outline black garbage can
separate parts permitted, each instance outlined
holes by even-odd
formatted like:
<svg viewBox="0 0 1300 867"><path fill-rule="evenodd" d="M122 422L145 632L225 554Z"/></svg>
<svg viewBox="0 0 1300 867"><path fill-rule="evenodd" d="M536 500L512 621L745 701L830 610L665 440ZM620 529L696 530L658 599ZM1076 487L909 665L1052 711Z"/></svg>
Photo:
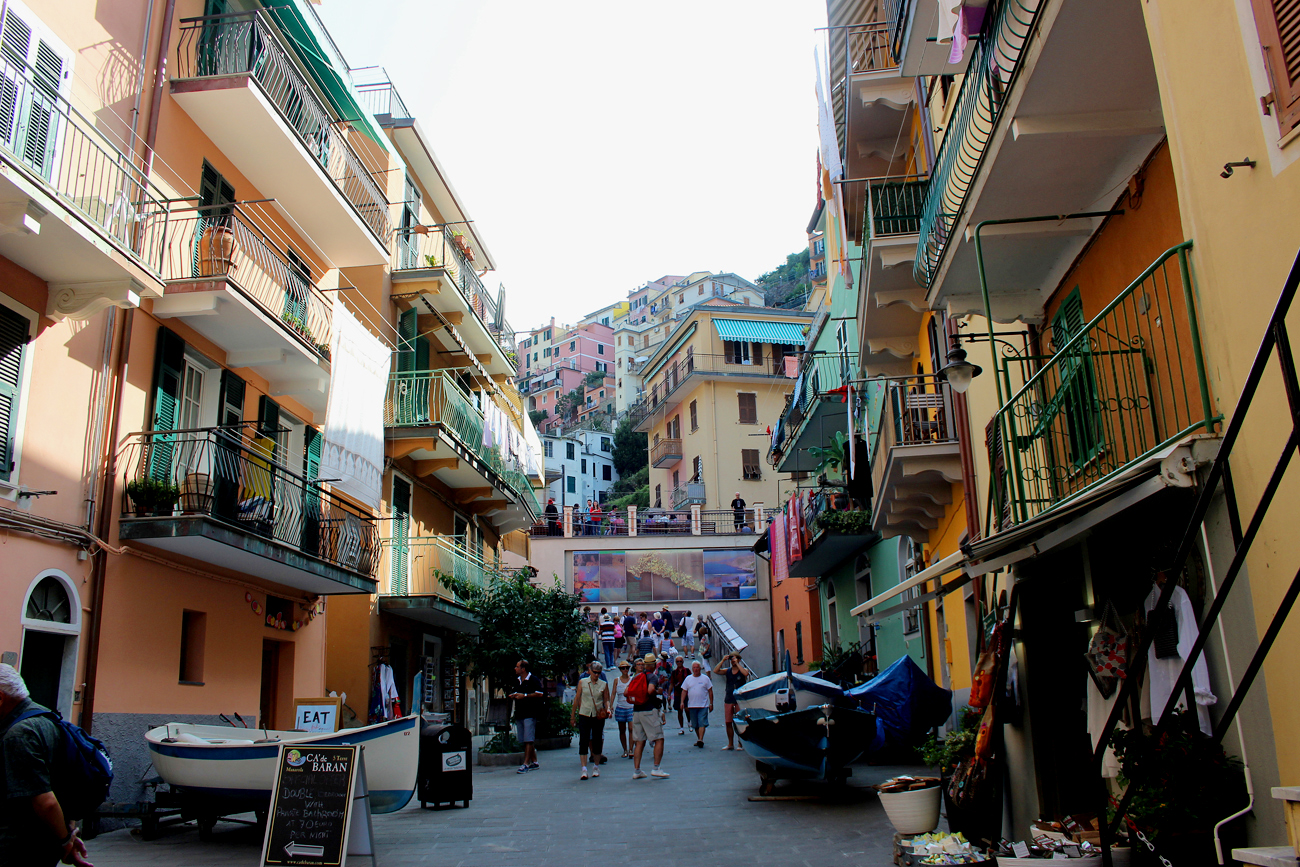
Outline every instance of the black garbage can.
<svg viewBox="0 0 1300 867"><path fill-rule="evenodd" d="M417 784L417 793L422 809L431 804L438 806L463 802L466 809L472 797L472 743L469 731L462 726L439 721L423 721L421 727L419 750L419 768Z"/></svg>

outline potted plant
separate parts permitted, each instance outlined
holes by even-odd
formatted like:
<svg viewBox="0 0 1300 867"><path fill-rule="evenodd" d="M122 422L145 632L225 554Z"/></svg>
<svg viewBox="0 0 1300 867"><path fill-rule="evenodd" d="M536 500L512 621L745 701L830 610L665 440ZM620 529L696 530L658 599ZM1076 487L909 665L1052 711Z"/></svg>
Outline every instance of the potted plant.
<svg viewBox="0 0 1300 867"><path fill-rule="evenodd" d="M920 752L923 763L938 770L943 781L942 795L950 829L958 829L962 824L958 809L949 794L949 782L963 760L973 759L982 711L966 706L958 712L958 726L951 730L941 739L931 734L921 747Z"/></svg>
<svg viewBox="0 0 1300 867"><path fill-rule="evenodd" d="M200 238L199 276L223 276L234 270L233 255L236 244L235 235L232 229L223 222L213 222L205 228Z"/></svg>
<svg viewBox="0 0 1300 867"><path fill-rule="evenodd" d="M816 520L818 526L830 532L848 535L864 535L870 532L870 513L863 510L847 511L828 511L820 512Z"/></svg>
<svg viewBox="0 0 1300 867"><path fill-rule="evenodd" d="M808 449L811 456L818 462L813 471L813 476L819 476L830 470L839 471L843 469L846 459L848 438L844 431L837 431L826 447L814 446Z"/></svg>
<svg viewBox="0 0 1300 867"><path fill-rule="evenodd" d="M441 264L437 256L433 254L426 254L424 258L428 267L432 269L441 267Z"/></svg>
<svg viewBox="0 0 1300 867"><path fill-rule="evenodd" d="M473 263L474 259L473 250L463 232L455 229L452 234L453 243L465 258L469 262Z"/></svg>
<svg viewBox="0 0 1300 867"><path fill-rule="evenodd" d="M125 489L132 503L134 513L137 517L150 516L163 516L171 513L179 496L179 488L167 481L145 477L128 482Z"/></svg>

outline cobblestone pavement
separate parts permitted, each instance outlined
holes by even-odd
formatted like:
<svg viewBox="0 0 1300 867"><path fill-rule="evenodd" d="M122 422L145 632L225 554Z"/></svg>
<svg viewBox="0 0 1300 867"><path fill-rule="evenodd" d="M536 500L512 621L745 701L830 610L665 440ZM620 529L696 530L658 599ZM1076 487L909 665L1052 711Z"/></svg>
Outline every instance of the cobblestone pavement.
<svg viewBox="0 0 1300 867"><path fill-rule="evenodd" d="M676 726L667 729L663 766L671 778L631 780L632 761L621 759L616 727L607 722L606 751L612 754L597 779L580 780L576 749L541 752L539 770L520 776L513 768L474 768L474 797L469 808L421 809L416 802L396 813L374 817L378 867L425 865L441 867L586 867L663 867L667 865L777 865L885 867L890 864L893 831L869 785L913 768L855 766L847 788L837 792L809 783L779 783L775 794L818 794L818 800L748 801L759 789L753 761L743 752L726 752L720 709L706 735L706 749L695 749L692 735L678 736ZM252 827L220 823L211 842L203 843L192 823L165 829L161 839L145 842L123 829L89 841L90 858L99 867L122 865L256 866L262 838ZM366 865L369 859L353 856L349 864ZM653 766L646 755L643 771Z"/></svg>

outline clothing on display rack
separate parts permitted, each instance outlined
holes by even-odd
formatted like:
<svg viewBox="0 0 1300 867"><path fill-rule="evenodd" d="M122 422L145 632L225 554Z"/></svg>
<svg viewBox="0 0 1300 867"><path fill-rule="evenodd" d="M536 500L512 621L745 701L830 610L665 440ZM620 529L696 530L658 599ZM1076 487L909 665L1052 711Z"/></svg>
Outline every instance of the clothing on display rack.
<svg viewBox="0 0 1300 867"><path fill-rule="evenodd" d="M1174 586L1169 603L1177 630L1177 656L1161 658L1153 642L1148 651L1148 686L1152 721L1157 724L1173 690L1173 686L1196 639L1198 630L1197 620L1187 592L1180 586ZM1208 736L1213 732L1207 707L1218 701L1211 688L1203 652L1197 659L1192 670L1192 683L1200 729ZM1158 582L1153 587L1143 606L1149 625L1162 588ZM1185 699L1180 698L1177 708L1185 709Z"/></svg>

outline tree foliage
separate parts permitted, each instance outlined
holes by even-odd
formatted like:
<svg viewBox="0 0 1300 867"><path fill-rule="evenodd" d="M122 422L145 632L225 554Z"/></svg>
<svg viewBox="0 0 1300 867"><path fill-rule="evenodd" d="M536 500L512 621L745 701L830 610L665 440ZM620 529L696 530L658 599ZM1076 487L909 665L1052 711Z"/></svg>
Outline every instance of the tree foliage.
<svg viewBox="0 0 1300 867"><path fill-rule="evenodd" d="M618 426L614 433L612 460L615 469L621 477L634 475L640 468L648 466L648 442L646 433L635 431L629 419L625 418Z"/></svg>
<svg viewBox="0 0 1300 867"><path fill-rule="evenodd" d="M549 414L547 410L543 409L539 410L530 410L528 414L531 422L536 425L548 418Z"/></svg>
<svg viewBox="0 0 1300 867"><path fill-rule="evenodd" d="M809 278L810 251L806 248L798 252L788 255L784 264L760 276L755 282L764 289L764 302L766 306L773 307L789 303L802 296L806 296L812 287Z"/></svg>
<svg viewBox="0 0 1300 867"><path fill-rule="evenodd" d="M556 677L568 672L588 659L591 646L578 606L579 596L564 590L557 576L550 587L532 585L527 569L492 581L486 588L440 571L437 576L479 620L479 635L462 639L457 657L461 665L502 684L514 676L514 665L520 659L529 660L532 672L541 677Z"/></svg>

